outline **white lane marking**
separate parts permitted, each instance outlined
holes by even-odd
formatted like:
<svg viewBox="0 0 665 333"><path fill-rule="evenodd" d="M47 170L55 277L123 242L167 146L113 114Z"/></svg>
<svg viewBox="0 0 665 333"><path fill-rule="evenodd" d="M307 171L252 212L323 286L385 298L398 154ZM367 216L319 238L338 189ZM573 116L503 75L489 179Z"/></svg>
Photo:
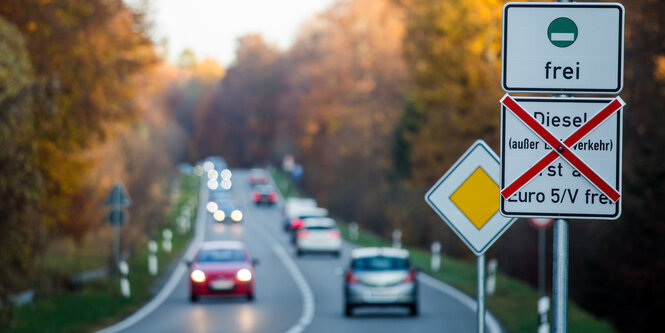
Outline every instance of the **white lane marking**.
<svg viewBox="0 0 665 333"><path fill-rule="evenodd" d="M314 296L306 280L296 265L283 248L279 245L275 244L274 249L276 254L278 255L292 275L301 292L303 301L303 309L299 321L292 327L285 332L289 333L297 333L301 332L311 323L314 316L315 306Z"/></svg>
<svg viewBox="0 0 665 333"><path fill-rule="evenodd" d="M285 333L298 333L303 332L306 327L312 322L315 310L315 301L313 293L303 274L301 272L293 260L288 254L286 250L276 241L272 235L265 231L263 226L260 226L255 229L260 232L256 233L267 243L272 243L274 252L279 258L292 276L302 295L303 307L301 315L298 321L295 325L288 329ZM258 221L258 219L254 219L254 221Z"/></svg>
<svg viewBox="0 0 665 333"><path fill-rule="evenodd" d="M136 312L122 321L96 332L99 333L115 333L127 329L147 316L162 304L173 291L176 287L184 274L187 270L182 264L178 264L168 281L156 296L148 303L141 308ZM203 241L205 233L205 220L207 212L203 203L208 201L208 192L203 180L199 196L199 204L197 216L195 237L189 246L183 258L189 259L193 257Z"/></svg>
<svg viewBox="0 0 665 333"><path fill-rule="evenodd" d="M442 292L447 294L456 299L474 312L476 312L477 302L469 296L449 285L428 275L422 273L418 275L418 279L422 282ZM495 317L488 311L486 314L486 321L488 330L493 333L501 333L502 331Z"/></svg>

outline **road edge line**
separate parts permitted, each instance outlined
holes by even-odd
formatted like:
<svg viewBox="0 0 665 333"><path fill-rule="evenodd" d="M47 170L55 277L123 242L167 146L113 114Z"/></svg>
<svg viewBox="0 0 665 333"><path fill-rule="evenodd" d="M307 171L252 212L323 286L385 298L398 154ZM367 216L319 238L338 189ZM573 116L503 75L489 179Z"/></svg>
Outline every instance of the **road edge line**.
<svg viewBox="0 0 665 333"><path fill-rule="evenodd" d="M147 316L160 306L175 289L186 270L184 266L179 264L167 282L153 299L143 306L138 310L128 317L117 323L97 331L95 333L115 333L127 329ZM196 220L196 229L195 236L183 256L179 259L192 257L203 241L205 233L204 225L206 214L205 206L202 202L207 201L207 190L203 181L201 181L201 186L199 196L198 210Z"/></svg>

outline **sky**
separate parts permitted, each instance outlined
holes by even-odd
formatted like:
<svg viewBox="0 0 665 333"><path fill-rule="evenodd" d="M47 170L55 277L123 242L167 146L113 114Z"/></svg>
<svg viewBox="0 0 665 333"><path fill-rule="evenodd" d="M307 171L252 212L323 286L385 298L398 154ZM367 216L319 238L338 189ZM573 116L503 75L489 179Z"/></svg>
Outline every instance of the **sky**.
<svg viewBox="0 0 665 333"><path fill-rule="evenodd" d="M164 38L168 39L168 60L174 63L183 50L188 48L194 51L197 59L209 57L217 60L226 68L234 59L237 38L250 33L260 33L268 43L275 45L282 49L287 49L293 42L300 27L310 18L331 6L336 0L149 0L148 17L154 25L150 35L155 43L159 43Z"/></svg>

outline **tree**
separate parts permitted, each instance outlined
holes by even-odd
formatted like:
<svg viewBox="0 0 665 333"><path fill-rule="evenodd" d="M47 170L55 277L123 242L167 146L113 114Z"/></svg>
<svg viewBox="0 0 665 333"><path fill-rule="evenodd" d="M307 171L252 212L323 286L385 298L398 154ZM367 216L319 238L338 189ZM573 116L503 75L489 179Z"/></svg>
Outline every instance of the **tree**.
<svg viewBox="0 0 665 333"><path fill-rule="evenodd" d="M42 240L43 232L37 210L38 203L43 194L37 169L38 161L34 145L31 141L34 134L34 115L31 110L36 86L24 40L17 28L0 17L0 69L0 107L0 153L0 217L0 243L2 247L0 254L0 265L4 268L0 278L0 317L0 326L8 328L11 317L11 306L4 306L10 302L7 296L29 286L25 282L33 275L32 262Z"/></svg>
<svg viewBox="0 0 665 333"><path fill-rule="evenodd" d="M141 15L132 11L120 0L105 1L101 0L85 1L68 0L48 2L29 0L25 1L4 1L0 3L0 14L19 28L26 39L26 45L37 80L43 87L34 105L35 125L35 137L31 140L38 151L40 161L39 170L43 186L49 199L40 202L41 215L50 230L77 237L84 233L90 219L75 208L72 198L80 196L85 184L85 175L92 165L85 151L112 135L116 123L130 121L136 114L136 108L132 101L135 87L134 75L155 61L152 45L147 36Z"/></svg>

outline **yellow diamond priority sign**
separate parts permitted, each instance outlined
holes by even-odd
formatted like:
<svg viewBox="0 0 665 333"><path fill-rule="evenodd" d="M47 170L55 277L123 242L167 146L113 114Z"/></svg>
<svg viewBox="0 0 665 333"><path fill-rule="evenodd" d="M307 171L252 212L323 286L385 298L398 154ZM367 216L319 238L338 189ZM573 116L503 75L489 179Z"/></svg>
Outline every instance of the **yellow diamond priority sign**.
<svg viewBox="0 0 665 333"><path fill-rule="evenodd" d="M508 229L515 219L502 216L499 212L500 196L499 182L500 170L499 158L483 140L477 140L461 157L436 183L425 195L425 200L433 209L454 231L476 255L481 255Z"/></svg>

